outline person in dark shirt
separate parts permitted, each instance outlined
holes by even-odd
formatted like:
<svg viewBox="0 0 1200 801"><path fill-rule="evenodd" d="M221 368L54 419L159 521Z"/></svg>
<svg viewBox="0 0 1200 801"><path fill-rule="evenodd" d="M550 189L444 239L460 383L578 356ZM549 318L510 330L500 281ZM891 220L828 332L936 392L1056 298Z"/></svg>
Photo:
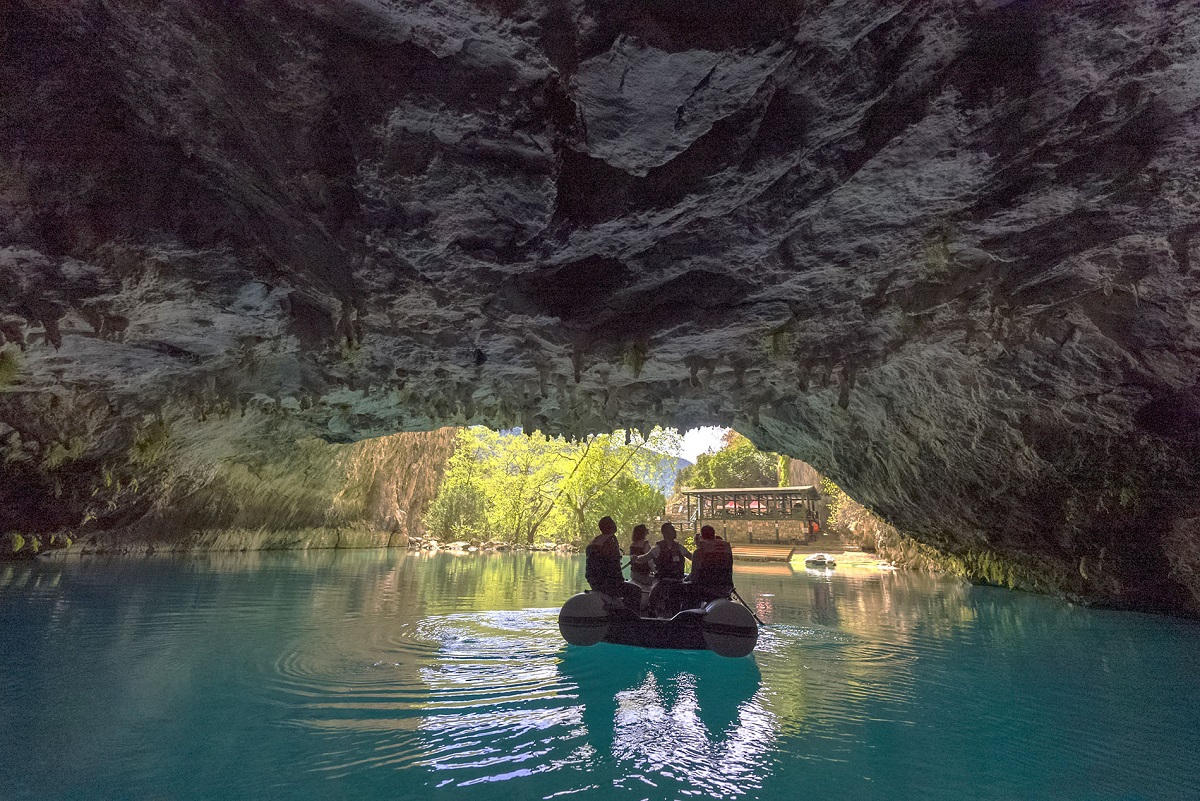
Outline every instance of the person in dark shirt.
<svg viewBox="0 0 1200 801"><path fill-rule="evenodd" d="M623 602L631 611L639 611L641 598L641 589L634 584L627 584L624 579L621 564L621 550L616 536L617 526L611 517L605 516L599 522L600 534L591 541L586 549L585 577L593 590L604 594L619 602Z"/></svg>
<svg viewBox="0 0 1200 801"><path fill-rule="evenodd" d="M713 526L702 526L696 550L692 558L692 570L684 582L690 586L690 599L697 603L703 603L721 598L728 598L733 589L732 570L733 561L731 548L728 542L716 536Z"/></svg>
<svg viewBox="0 0 1200 801"><path fill-rule="evenodd" d="M691 560L693 554L676 541L677 533L672 523L666 522L661 526L662 539L644 555L632 557L632 563L647 562L653 562L655 570L655 576L659 579L683 580L684 576L684 559Z"/></svg>
<svg viewBox="0 0 1200 801"><path fill-rule="evenodd" d="M632 563L653 561L657 581L647 602L647 607L651 614L658 616L668 616L678 611L683 601L683 595L680 583L684 577L684 559L692 560L692 554L676 541L677 533L674 525L667 521L661 528L662 538L647 554L632 557Z"/></svg>

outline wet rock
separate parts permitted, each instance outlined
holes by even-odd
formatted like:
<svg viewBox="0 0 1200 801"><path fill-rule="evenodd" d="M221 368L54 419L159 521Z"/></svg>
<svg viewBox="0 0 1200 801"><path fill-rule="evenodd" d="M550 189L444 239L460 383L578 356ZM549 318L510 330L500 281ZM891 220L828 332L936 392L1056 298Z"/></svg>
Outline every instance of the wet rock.
<svg viewBox="0 0 1200 801"><path fill-rule="evenodd" d="M117 435L172 407L237 433L244 420L269 419L335 443L469 422L577 434L626 426L732 424L758 444L805 459L885 518L981 579L990 573L1084 601L1195 614L1200 608L1195 521L1200 487L1200 340L1197 333L1197 122L1200 20L1186 3L723 3L663 4L414 2L335 4L247 3L222 11L182 0L134 5L7 3L0 66L0 353L18 353L15 373L0 386L0 421L21 432L0 479L16 527L51 505L21 499L73 494L83 464L160 463ZM56 442L70 454L57 410L29 411L28 396L72 403L73 392L97 399L87 454L52 468L41 463ZM115 503L140 514L126 479Z"/></svg>

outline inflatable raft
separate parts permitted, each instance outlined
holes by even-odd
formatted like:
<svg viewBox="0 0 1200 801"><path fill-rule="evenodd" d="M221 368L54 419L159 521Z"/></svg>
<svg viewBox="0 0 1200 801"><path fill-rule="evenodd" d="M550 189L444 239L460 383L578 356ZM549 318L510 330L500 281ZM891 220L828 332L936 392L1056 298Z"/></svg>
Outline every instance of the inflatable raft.
<svg viewBox="0 0 1200 801"><path fill-rule="evenodd" d="M820 569L825 568L831 568L836 566L836 561L830 555L823 553L817 553L810 556L805 559L805 567L814 568Z"/></svg>
<svg viewBox="0 0 1200 801"><path fill-rule="evenodd" d="M740 657L748 655L755 647L758 636L758 625L751 612L743 606L726 599L715 600L700 608L683 610L670 618L643 617L631 611L621 604L597 592L584 592L573 596L563 605L559 615L559 627L564 640L573 645L588 646L601 642L650 648L709 650L726 657Z"/></svg>

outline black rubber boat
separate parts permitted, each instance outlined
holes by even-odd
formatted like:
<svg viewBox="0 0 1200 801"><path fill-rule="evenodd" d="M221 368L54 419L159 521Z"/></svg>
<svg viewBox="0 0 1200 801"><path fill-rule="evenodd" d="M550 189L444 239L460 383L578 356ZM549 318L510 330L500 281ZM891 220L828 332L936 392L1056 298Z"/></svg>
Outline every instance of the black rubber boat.
<svg viewBox="0 0 1200 801"><path fill-rule="evenodd" d="M758 627L753 614L743 606L726 599L711 601L701 608L683 610L670 618L647 617L636 614L617 601L601 593L589 591L572 596L560 610L559 621L560 632L566 641L573 645L587 646L602 642L640 647L692 650L709 650L726 657L741 657L749 654L757 643Z"/></svg>

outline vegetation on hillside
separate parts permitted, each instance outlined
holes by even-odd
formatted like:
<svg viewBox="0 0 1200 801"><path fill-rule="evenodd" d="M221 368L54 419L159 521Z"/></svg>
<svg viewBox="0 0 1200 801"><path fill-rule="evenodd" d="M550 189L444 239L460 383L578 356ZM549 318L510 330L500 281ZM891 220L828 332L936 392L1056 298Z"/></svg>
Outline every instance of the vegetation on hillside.
<svg viewBox="0 0 1200 801"><path fill-rule="evenodd" d="M780 458L777 454L759 450L745 437L730 429L725 435L722 449L713 453L699 455L695 464L680 471L676 479L676 486L700 489L735 487L770 487L779 486Z"/></svg>
<svg viewBox="0 0 1200 801"><path fill-rule="evenodd" d="M439 491L425 515L427 535L442 541L487 540L515 544L580 541L593 534L598 517L611 515L624 533L635 523L648 522L662 513L666 500L654 486L661 482L660 472L671 469L672 462L662 456L678 450L679 434L672 430L656 429L647 436L623 431L593 436L578 443L540 433L499 433L479 426L460 430Z"/></svg>

